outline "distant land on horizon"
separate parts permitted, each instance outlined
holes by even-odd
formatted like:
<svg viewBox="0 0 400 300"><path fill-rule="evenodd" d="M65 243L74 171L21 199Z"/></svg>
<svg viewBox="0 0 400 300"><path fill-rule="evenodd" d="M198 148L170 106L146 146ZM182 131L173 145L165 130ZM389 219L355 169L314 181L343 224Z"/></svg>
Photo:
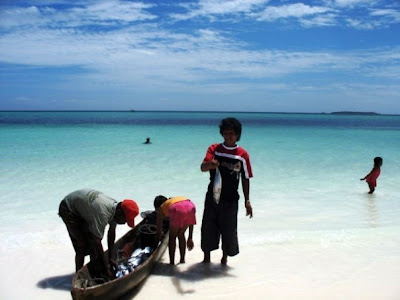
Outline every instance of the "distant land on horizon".
<svg viewBox="0 0 400 300"><path fill-rule="evenodd" d="M338 115L365 115L370 116L377 115L381 115L381 114L374 112L363 112L347 111L339 111L337 112L333 112L329 114Z"/></svg>

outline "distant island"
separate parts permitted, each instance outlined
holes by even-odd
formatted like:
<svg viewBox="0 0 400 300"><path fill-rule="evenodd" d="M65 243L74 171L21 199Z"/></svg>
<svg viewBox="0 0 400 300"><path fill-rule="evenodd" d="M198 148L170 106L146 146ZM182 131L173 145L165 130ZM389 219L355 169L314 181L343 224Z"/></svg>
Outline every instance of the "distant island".
<svg viewBox="0 0 400 300"><path fill-rule="evenodd" d="M333 112L329 114L338 115L362 115L369 116L380 115L379 113L371 112L361 112L345 111L341 111L337 112Z"/></svg>

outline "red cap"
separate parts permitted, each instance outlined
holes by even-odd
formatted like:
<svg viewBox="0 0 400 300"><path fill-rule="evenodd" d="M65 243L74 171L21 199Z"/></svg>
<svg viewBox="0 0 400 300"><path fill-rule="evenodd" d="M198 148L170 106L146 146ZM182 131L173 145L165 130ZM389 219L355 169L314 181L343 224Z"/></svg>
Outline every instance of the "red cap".
<svg viewBox="0 0 400 300"><path fill-rule="evenodd" d="M138 206L135 201L129 199L125 199L121 204L121 207L123 211L127 222L130 227L132 228L135 226L134 219L139 213L139 209Z"/></svg>

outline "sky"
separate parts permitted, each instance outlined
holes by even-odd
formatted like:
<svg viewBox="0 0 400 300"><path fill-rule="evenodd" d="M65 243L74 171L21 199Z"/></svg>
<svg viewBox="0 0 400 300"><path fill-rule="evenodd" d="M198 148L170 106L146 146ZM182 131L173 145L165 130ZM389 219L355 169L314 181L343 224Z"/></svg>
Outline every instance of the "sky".
<svg viewBox="0 0 400 300"><path fill-rule="evenodd" d="M295 112L314 112L355 111L400 114L400 0L210 0L188 1L184 0L138 1L106 0L102 1L38 0L0 0L0 110L165 110L210 111Z"/></svg>

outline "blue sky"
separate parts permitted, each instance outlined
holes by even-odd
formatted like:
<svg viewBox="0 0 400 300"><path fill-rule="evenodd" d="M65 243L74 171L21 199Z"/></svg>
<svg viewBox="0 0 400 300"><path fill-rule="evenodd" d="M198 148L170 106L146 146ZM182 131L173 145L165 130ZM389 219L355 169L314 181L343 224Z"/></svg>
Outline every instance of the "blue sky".
<svg viewBox="0 0 400 300"><path fill-rule="evenodd" d="M331 0L309 1L264 0L138 1L0 0L0 110L11 110L201 110L295 112L369 111L400 114L400 1L362 0Z"/></svg>

